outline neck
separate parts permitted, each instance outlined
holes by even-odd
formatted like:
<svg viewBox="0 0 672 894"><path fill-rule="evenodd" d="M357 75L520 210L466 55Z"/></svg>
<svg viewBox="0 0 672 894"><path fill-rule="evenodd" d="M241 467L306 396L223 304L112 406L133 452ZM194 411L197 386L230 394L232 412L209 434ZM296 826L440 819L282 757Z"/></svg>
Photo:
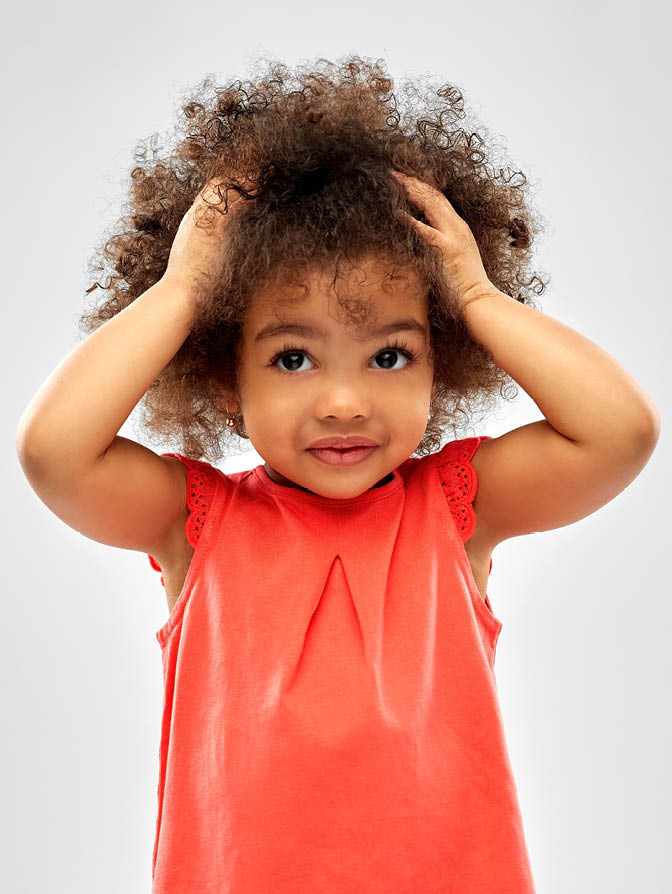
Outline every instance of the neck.
<svg viewBox="0 0 672 894"><path fill-rule="evenodd" d="M274 482L283 486L296 488L308 493L314 493L308 489L301 486L277 472L268 463L264 463L264 467L268 475ZM388 473L385 477L381 479L373 485L371 489L377 488L382 486L390 481L392 477L392 473Z"/></svg>

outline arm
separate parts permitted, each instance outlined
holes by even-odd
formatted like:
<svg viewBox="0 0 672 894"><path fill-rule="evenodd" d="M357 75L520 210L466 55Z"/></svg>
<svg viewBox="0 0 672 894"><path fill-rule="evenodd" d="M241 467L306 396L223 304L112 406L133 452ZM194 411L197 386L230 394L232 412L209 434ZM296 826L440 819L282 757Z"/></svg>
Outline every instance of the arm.
<svg viewBox="0 0 672 894"><path fill-rule="evenodd" d="M180 543L187 516L185 470L178 458L157 456L151 449L116 434L138 400L184 341L190 329L191 304L185 291L161 280L122 311L98 329L72 351L48 377L22 415L17 430L17 453L26 478L42 502L64 522L88 538L116 547L143 551L155 556L162 565L168 567Z"/></svg>
<svg viewBox="0 0 672 894"><path fill-rule="evenodd" d="M17 428L17 451L37 468L70 466L74 473L89 468L106 454L118 431L148 388L182 345L191 329L197 284L211 282L217 279L221 246L225 237L226 214L211 199L219 196L214 179L201 190L182 220L173 241L166 270L160 280L118 314L94 332L62 361L47 379L23 413ZM241 209L239 194L233 203L234 214ZM203 220L213 226L198 226Z"/></svg>
<svg viewBox="0 0 672 894"><path fill-rule="evenodd" d="M490 351L495 361L530 395L555 431L577 445L589 448L624 442L632 446L633 440L647 443L659 428L659 414L651 399L630 374L607 352L574 330L544 313L520 303L493 287L476 300L471 300L463 310L471 337Z"/></svg>
<svg viewBox="0 0 672 894"><path fill-rule="evenodd" d="M659 438L660 420L658 410L643 389L611 355L580 334L552 318L493 289L467 304L464 313L471 336L490 350L495 361L531 396L546 418L481 443L473 461L480 483L474 507L482 534L491 547L507 538L568 525L594 512L628 486L646 464Z"/></svg>
<svg viewBox="0 0 672 894"><path fill-rule="evenodd" d="M416 204L424 210L429 226L402 212L403 216L427 241L440 249L447 275L460 299L462 311L471 337L490 351L495 362L522 386L539 407L546 418L481 443L472 461L480 482L474 505L480 537L488 549L508 537L565 526L588 515L615 497L639 474L656 446L660 428L659 412L647 394L617 361L593 342L551 317L518 302L497 289L488 278L472 231L440 191L416 178L393 172Z"/></svg>
<svg viewBox="0 0 672 894"><path fill-rule="evenodd" d="M39 474L57 473L79 476L101 459L114 440L117 433L145 392L184 342L191 328L192 304L187 293L166 281L160 280L125 309L104 324L70 352L46 379L23 413L17 427L17 451L27 469Z"/></svg>
<svg viewBox="0 0 672 894"><path fill-rule="evenodd" d="M26 477L42 501L67 524L90 538L110 545L147 552L166 565L182 541L187 512L184 465L177 458L157 456L152 450L116 434L145 392L182 345L193 324L195 301L192 283L208 278L217 267L217 248L221 245L223 216L212 230L194 226L202 192L185 215L175 237L164 277L92 334L66 357L47 378L22 415L16 433L17 452Z"/></svg>

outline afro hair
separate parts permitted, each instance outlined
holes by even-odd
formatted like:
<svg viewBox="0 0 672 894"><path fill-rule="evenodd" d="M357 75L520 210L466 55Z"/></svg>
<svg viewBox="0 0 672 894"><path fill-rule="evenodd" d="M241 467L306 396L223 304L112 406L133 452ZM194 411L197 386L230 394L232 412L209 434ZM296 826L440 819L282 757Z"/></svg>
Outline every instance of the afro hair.
<svg viewBox="0 0 672 894"><path fill-rule="evenodd" d="M533 305L547 284L529 269L533 236L543 230L543 218L531 210L525 196L526 176L503 162L493 164L494 145L486 149L485 129L457 126L466 117L461 89L451 83L423 93L417 83L406 80L398 90L380 62L349 55L335 63L322 59L291 71L277 59L255 65L255 79L218 88L210 75L181 99L183 117L164 152L155 133L136 147L125 211L88 266L95 280L85 294L100 288L105 297L79 316L79 330L87 335L129 305L163 276L178 225L202 188L214 178L225 209L231 189L248 202L243 214L232 215L216 287L198 294L194 324L184 343L143 396L143 431L151 444L174 440L180 453L214 462L230 454L235 437L248 438L242 413L230 429L221 396L237 395L238 347L246 312L256 292L270 285L304 285L311 273L328 271L337 280L340 270L372 257L384 261L389 276L413 270L426 293L435 388L425 433L414 455L423 456L440 448L446 428L459 438L477 410L491 409L498 395L516 394L516 384L495 362L488 349L470 338L457 296L442 273L440 255L399 212L400 208L427 222L389 171L393 168L428 182L441 191L472 230L488 277L495 287L521 303ZM357 323L366 309L349 299L341 302L348 317Z"/></svg>

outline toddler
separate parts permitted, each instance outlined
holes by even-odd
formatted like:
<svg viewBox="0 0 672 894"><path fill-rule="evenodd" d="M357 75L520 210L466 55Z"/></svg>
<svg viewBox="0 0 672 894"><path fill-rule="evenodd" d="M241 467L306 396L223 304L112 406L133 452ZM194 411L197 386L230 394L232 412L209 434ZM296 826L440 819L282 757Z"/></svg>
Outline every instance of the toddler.
<svg viewBox="0 0 672 894"><path fill-rule="evenodd" d="M490 163L484 138L456 124L464 115L462 96L454 85L437 91L442 102L398 108L391 80L379 64L353 57L292 74L280 63L246 86L238 81L208 97L209 82L183 106L189 128L164 157L141 158L132 172L130 212L103 250L110 269L105 300L80 319L88 335L49 376L24 412L17 431L17 449L25 475L44 503L71 527L97 541L145 553L165 587L169 616L158 632L165 690L160 740L158 807L152 862L153 894L322 892L368 894L531 894L535 889L498 700L493 661L501 626L487 593L493 548L508 538L570 525L612 500L641 472L657 443L660 415L648 396L613 356L532 305L545 283L528 269L538 219L525 201L524 184ZM514 382L531 395L544 417L494 438L457 429ZM179 451L160 454L117 433L142 398L148 433L178 439ZM248 439L265 462L248 471L224 473L214 465L237 440Z"/></svg>

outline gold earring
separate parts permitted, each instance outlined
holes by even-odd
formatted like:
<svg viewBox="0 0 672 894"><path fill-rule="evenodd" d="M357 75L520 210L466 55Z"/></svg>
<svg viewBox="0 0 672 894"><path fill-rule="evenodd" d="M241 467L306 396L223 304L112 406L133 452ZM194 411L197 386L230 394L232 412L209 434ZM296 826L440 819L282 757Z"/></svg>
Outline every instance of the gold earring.
<svg viewBox="0 0 672 894"><path fill-rule="evenodd" d="M235 427L235 415L232 416L229 411L228 403L227 401L226 407L227 417L226 426L231 428Z"/></svg>

